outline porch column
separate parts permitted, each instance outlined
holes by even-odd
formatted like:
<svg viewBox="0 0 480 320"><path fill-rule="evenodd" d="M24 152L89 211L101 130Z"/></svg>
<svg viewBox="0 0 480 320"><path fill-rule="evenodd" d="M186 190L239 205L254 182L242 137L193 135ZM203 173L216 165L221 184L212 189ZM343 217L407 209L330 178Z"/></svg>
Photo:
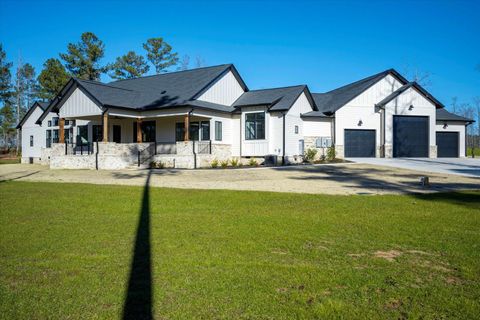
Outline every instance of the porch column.
<svg viewBox="0 0 480 320"><path fill-rule="evenodd" d="M188 114L185 116L184 123L184 141L189 141L189 128L190 118L190 114Z"/></svg>
<svg viewBox="0 0 480 320"><path fill-rule="evenodd" d="M142 120L143 119L139 118L137 120L137 143L141 143L142 141L142 129L141 131Z"/></svg>
<svg viewBox="0 0 480 320"><path fill-rule="evenodd" d="M59 121L59 143L65 143L65 132L64 130L65 120L64 118L60 118Z"/></svg>
<svg viewBox="0 0 480 320"><path fill-rule="evenodd" d="M106 111L103 115L102 124L103 122L103 137L102 141L104 142L108 142L109 128L108 118L108 114Z"/></svg>

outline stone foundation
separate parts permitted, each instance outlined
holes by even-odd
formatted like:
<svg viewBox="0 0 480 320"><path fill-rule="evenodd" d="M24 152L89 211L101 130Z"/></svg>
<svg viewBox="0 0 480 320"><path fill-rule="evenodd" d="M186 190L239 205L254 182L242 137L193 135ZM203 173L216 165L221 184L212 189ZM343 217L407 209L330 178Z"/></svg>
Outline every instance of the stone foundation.
<svg viewBox="0 0 480 320"><path fill-rule="evenodd" d="M434 146L430 146L429 151L429 158L437 158L437 147L436 145Z"/></svg>
<svg viewBox="0 0 480 320"><path fill-rule="evenodd" d="M344 157L344 146L342 145L336 145L335 148L336 157L340 159L343 159Z"/></svg>

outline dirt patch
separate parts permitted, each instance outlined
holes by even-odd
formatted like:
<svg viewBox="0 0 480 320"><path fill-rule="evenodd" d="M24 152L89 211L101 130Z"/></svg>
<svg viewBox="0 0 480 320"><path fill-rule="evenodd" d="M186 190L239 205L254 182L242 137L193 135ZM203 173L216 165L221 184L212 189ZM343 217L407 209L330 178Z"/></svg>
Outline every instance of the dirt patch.
<svg viewBox="0 0 480 320"><path fill-rule="evenodd" d="M396 258L402 255L402 252L401 252L397 250L391 250L387 251L376 251L374 254L375 257L384 259L391 262L395 261Z"/></svg>
<svg viewBox="0 0 480 320"><path fill-rule="evenodd" d="M403 302L399 299L390 299L385 305L385 309L392 310L394 310L400 308L403 304Z"/></svg>
<svg viewBox="0 0 480 320"><path fill-rule="evenodd" d="M359 253L348 253L350 254L346 254L350 257L355 258L359 258L365 256L365 254Z"/></svg>

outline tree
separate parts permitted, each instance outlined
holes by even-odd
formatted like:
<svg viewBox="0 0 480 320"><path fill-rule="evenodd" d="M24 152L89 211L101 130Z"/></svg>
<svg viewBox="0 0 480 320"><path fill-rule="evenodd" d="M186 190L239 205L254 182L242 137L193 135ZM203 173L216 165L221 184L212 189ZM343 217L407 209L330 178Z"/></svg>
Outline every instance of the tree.
<svg viewBox="0 0 480 320"><path fill-rule="evenodd" d="M72 75L78 78L86 80L94 80L98 81L100 79L100 75L105 72L105 69L100 66L100 61L104 56L104 51L105 45L96 35L90 32L86 32L81 35L81 41L75 44L69 43L67 47L67 53L60 54L61 59L65 61L65 66Z"/></svg>
<svg viewBox="0 0 480 320"><path fill-rule="evenodd" d="M409 81L415 82L419 84L423 87L426 88L431 86L432 84L431 78L432 74L431 72L427 71L420 70L419 68L413 66L413 67L409 65L406 65L403 70L405 75L411 80Z"/></svg>
<svg viewBox="0 0 480 320"><path fill-rule="evenodd" d="M200 56L196 56L196 58L195 67L198 68L206 66L206 62L205 59Z"/></svg>
<svg viewBox="0 0 480 320"><path fill-rule="evenodd" d="M18 62L15 77L15 89L13 95L15 99L16 113L16 124L18 124L23 116L27 109L35 98L37 90L37 85L34 67L28 63L23 64L20 57ZM16 140L17 150L17 155L20 150L20 132L21 131L17 130Z"/></svg>
<svg viewBox="0 0 480 320"><path fill-rule="evenodd" d="M64 67L58 59L52 58L46 61L43 65L44 69L43 69L38 77L39 86L39 90L38 94L39 98L47 100L53 99L56 95L63 87L68 81L70 77Z"/></svg>
<svg viewBox="0 0 480 320"><path fill-rule="evenodd" d="M187 70L189 69L190 61L190 56L188 55L184 55L181 60L177 69L177 71L182 71Z"/></svg>
<svg viewBox="0 0 480 320"><path fill-rule="evenodd" d="M452 112L455 113L456 113L456 112L458 108L458 98L456 97L452 97L451 108Z"/></svg>
<svg viewBox="0 0 480 320"><path fill-rule="evenodd" d="M149 71L149 67L145 60L143 56L137 55L134 51L129 51L127 54L120 57L117 57L116 62L107 66L108 70L110 70L109 76L114 79L129 79L139 77L143 75Z"/></svg>
<svg viewBox="0 0 480 320"><path fill-rule="evenodd" d="M161 38L149 38L147 42L143 44L143 48L147 51L147 58L152 64L155 68L157 74L164 72L167 72L168 68L177 64L178 60L178 54L172 51L172 47L166 42Z"/></svg>
<svg viewBox="0 0 480 320"><path fill-rule="evenodd" d="M7 100L4 105L0 110L0 125L2 145L4 146L8 146L12 145L13 137L15 133L15 114L11 102Z"/></svg>
<svg viewBox="0 0 480 320"><path fill-rule="evenodd" d="M6 54L1 43L0 44L0 102L4 102L4 104L9 97L10 97L11 91L11 77L10 68L12 67L12 63L6 61Z"/></svg>

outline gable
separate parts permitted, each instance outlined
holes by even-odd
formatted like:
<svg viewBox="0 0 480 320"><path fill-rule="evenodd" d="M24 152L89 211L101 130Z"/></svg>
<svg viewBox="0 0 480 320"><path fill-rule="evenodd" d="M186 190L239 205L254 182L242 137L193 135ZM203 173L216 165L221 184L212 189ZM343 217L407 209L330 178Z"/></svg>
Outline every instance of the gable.
<svg viewBox="0 0 480 320"><path fill-rule="evenodd" d="M304 91L300 95L289 110L288 112L289 116L290 114L300 116L300 114L306 113L311 111L313 110L313 106L312 105L307 98Z"/></svg>
<svg viewBox="0 0 480 320"><path fill-rule="evenodd" d="M393 99L388 103L386 105L387 108L395 107L398 108L407 108L413 105L415 109L419 108L436 109L436 106L429 99L425 98L423 94L413 87L410 88L401 93L400 95Z"/></svg>
<svg viewBox="0 0 480 320"><path fill-rule="evenodd" d="M200 100L230 106L244 93L244 91L241 85L235 76L232 71L229 71L202 94L196 99Z"/></svg>
<svg viewBox="0 0 480 320"><path fill-rule="evenodd" d="M81 89L77 87L73 92L67 99L60 108L58 113L61 118L78 117L87 116L102 115L102 109L84 93Z"/></svg>
<svg viewBox="0 0 480 320"><path fill-rule="evenodd" d="M345 105L352 106L372 106L374 105L398 89L403 86L403 83L396 78L390 74L387 75L369 88L352 100Z"/></svg>
<svg viewBox="0 0 480 320"><path fill-rule="evenodd" d="M38 120L43 113L43 110L37 105L35 105L33 110L27 116L23 121L23 122L21 126L23 128L33 127L37 127L36 121Z"/></svg>

